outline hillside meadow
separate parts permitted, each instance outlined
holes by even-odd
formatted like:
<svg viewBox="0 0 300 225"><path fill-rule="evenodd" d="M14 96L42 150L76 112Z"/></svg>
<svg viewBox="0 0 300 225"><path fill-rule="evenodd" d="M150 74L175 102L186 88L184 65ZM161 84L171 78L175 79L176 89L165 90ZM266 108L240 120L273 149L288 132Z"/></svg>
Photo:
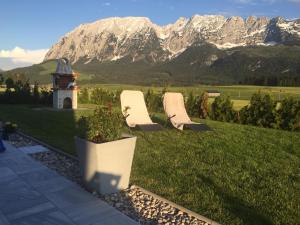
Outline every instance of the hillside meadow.
<svg viewBox="0 0 300 225"><path fill-rule="evenodd" d="M300 174L300 136L299 132L290 132L271 129L267 129L250 126L218 122L207 120L202 121L213 129L209 132L177 131L168 125L165 115L157 113L153 115L153 120L165 126L164 130L159 132L153 132L129 131L124 124L124 132L131 132L138 137L131 178L131 183L136 184L196 212L226 225L276 225L283 224L290 225L299 224L300 212L299 198ZM36 106L20 105L0 105L0 118L18 123L20 129L26 133L35 137L68 153L76 155L73 138L76 134L75 125L80 116L90 114L95 105L80 105L80 109L73 111L55 111L49 108L36 108Z"/></svg>

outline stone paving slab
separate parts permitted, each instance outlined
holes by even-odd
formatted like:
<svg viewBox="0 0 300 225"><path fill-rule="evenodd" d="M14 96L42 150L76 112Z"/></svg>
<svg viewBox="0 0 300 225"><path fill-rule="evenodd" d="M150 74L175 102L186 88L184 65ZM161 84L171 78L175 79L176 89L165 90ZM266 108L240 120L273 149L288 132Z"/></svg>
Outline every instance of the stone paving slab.
<svg viewBox="0 0 300 225"><path fill-rule="evenodd" d="M0 159L0 167L5 167L9 168L15 172L17 174L21 174L33 171L42 169L45 168L47 168L30 157L24 154L25 155L19 155L15 157L8 156L10 157L8 158ZM22 153L15 153L16 155ZM5 152L0 155L3 156L1 155L6 153Z"/></svg>
<svg viewBox="0 0 300 225"><path fill-rule="evenodd" d="M105 217L110 216L114 216L115 211L110 210L110 208L105 206L106 203L97 201L90 201L85 203L70 206L62 209L66 214L72 218L77 224L81 225L88 224L86 223L91 224L96 222L99 221L99 214L103 215L101 219L105 219Z"/></svg>
<svg viewBox="0 0 300 225"><path fill-rule="evenodd" d="M21 174L20 176L23 180L31 185L31 186L36 187L42 185L43 183L56 178L58 177L56 172L48 169L49 168L42 168L42 169L30 171L26 173Z"/></svg>
<svg viewBox="0 0 300 225"><path fill-rule="evenodd" d="M26 154L31 154L43 152L49 151L48 149L41 145L33 145L35 146L31 146L19 147L18 150L19 150Z"/></svg>
<svg viewBox="0 0 300 225"><path fill-rule="evenodd" d="M0 167L0 181L1 183L1 179L8 177L14 177L16 178L17 176L12 170L6 167Z"/></svg>
<svg viewBox="0 0 300 225"><path fill-rule="evenodd" d="M57 210L53 209L50 209L24 217L14 220L12 220L11 224L16 225L64 225L76 225L73 221L61 212Z"/></svg>
<svg viewBox="0 0 300 225"><path fill-rule="evenodd" d="M48 199L44 196L30 187L30 186L18 178L16 178L4 183L1 183L0 190L0 208L2 213L6 216L7 214L16 213L20 212L25 209L30 208L43 203L48 202Z"/></svg>
<svg viewBox="0 0 300 225"><path fill-rule="evenodd" d="M10 225L10 224L4 215L0 212L0 224L3 225Z"/></svg>
<svg viewBox="0 0 300 225"><path fill-rule="evenodd" d="M49 200L55 204L58 207L62 209L73 205L73 206L95 200L94 199L94 196L89 193L78 187L70 187L72 188L67 188L56 192L48 193L45 194Z"/></svg>
<svg viewBox="0 0 300 225"><path fill-rule="evenodd" d="M49 202L45 201L45 203L42 203L29 208L29 207L19 212L14 212L5 216L10 220L14 220L29 216L33 215L37 213L41 213L45 211L47 211L51 209L55 209L55 206Z"/></svg>
<svg viewBox="0 0 300 225"><path fill-rule="evenodd" d="M136 225L139 224L123 214L103 201L84 190L79 186L34 160L23 151L15 148L8 143L5 143L7 149L4 153L0 153L0 225L94 225L100 224L111 225L117 224L120 225Z"/></svg>
<svg viewBox="0 0 300 225"><path fill-rule="evenodd" d="M46 181L41 182L37 184L36 183L35 189L41 193L45 194L47 193L51 193L55 192L72 187L76 187L77 185L69 180L66 179L61 177L55 177L57 178L53 178Z"/></svg>

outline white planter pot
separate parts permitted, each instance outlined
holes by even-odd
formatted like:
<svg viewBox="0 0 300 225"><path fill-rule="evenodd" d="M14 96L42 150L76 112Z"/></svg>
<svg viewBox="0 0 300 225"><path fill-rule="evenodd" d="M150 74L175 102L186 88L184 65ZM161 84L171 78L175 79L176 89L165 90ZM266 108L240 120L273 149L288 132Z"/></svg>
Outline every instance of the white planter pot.
<svg viewBox="0 0 300 225"><path fill-rule="evenodd" d="M115 141L104 143L98 144L84 140L75 136L75 143L79 160L84 183L88 189L92 191L96 191L101 194L105 194L114 193L124 189L128 188L131 169L136 141L136 137L130 137Z"/></svg>

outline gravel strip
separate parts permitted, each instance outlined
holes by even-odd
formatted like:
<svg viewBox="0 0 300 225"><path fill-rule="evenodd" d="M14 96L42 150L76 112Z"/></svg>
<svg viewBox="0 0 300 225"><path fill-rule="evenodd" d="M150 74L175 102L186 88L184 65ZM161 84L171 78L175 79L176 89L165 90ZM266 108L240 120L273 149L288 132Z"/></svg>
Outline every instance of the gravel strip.
<svg viewBox="0 0 300 225"><path fill-rule="evenodd" d="M28 138L26 138L16 133L14 134L10 134L9 136L9 140L12 145L17 148L29 146L39 145L37 143L32 140Z"/></svg>
<svg viewBox="0 0 300 225"><path fill-rule="evenodd" d="M107 195L100 195L94 191L92 194L98 197L128 216L144 225L154 225L158 224L173 225L208 225L208 223L199 220L175 208L167 203L155 198L152 196L143 192L139 189L133 186L118 193ZM81 180L78 161L65 156L56 152L51 151L45 152L30 154L35 160L39 161L48 167L56 171L63 176L83 187L83 184ZM10 138L11 143L16 147L31 146L37 144L17 134Z"/></svg>
<svg viewBox="0 0 300 225"><path fill-rule="evenodd" d="M77 161L53 151L49 151L45 152L41 152L39 153L30 154L31 157L38 161L39 161L51 169L54 170L61 175L78 184L81 186L83 186L80 175L79 165L78 161Z"/></svg>

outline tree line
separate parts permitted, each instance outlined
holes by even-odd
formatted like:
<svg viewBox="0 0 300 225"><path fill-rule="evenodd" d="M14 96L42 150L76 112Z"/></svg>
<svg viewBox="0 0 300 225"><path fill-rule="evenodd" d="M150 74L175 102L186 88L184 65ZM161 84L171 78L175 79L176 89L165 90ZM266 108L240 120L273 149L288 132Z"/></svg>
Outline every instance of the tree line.
<svg viewBox="0 0 300 225"><path fill-rule="evenodd" d="M4 92L0 92L0 103L3 104L33 104L48 105L52 105L53 99L53 92L48 90L44 88L40 88L38 82L35 82L33 86L31 86L29 80L24 81L20 80L15 81L11 78L4 79L3 76L0 76L0 85L6 84L5 85L5 90Z"/></svg>
<svg viewBox="0 0 300 225"><path fill-rule="evenodd" d="M272 128L295 131L300 129L300 100L297 100L292 97L288 97L281 100L274 100L269 94L255 93L251 96L250 104L244 107L239 111L234 109L232 101L229 96L223 95L215 98L213 102L209 104L207 91L197 95L191 92L184 98L187 111L190 116L205 119L207 118L218 121L228 122L253 125L263 127ZM84 104L89 103L101 105L105 105L112 104L119 107L119 97L122 90L112 91L96 88L91 91L84 87L79 94L79 102ZM167 90L165 87L161 92L155 92L151 89L148 89L145 94L145 100L149 113L163 112L163 105L162 101L163 95Z"/></svg>
<svg viewBox="0 0 300 225"><path fill-rule="evenodd" d="M300 86L300 76L284 75L286 76L265 76L261 75L257 76L253 75L254 76L248 76L239 84L249 85L268 86L276 86L295 87Z"/></svg>

